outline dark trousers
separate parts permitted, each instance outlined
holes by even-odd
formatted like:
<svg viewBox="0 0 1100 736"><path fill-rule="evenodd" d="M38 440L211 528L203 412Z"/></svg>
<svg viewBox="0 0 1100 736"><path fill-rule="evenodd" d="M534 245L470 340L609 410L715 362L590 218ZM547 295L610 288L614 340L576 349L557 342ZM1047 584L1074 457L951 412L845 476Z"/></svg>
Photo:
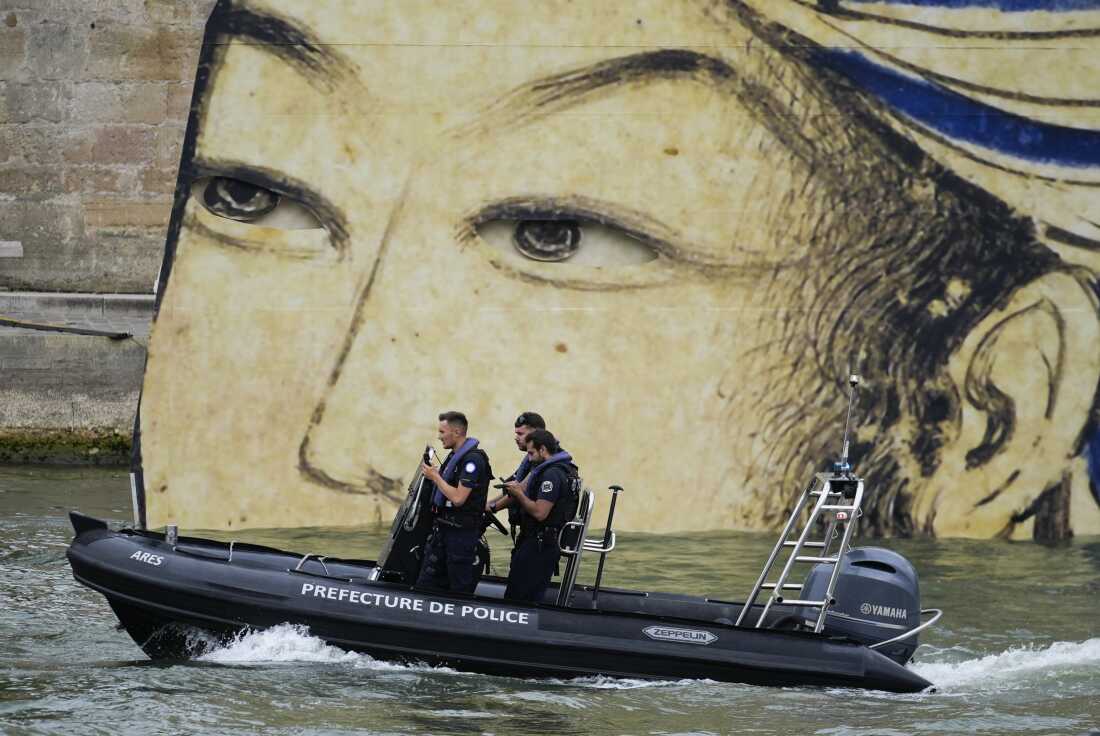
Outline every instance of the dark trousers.
<svg viewBox="0 0 1100 736"><path fill-rule="evenodd" d="M513 554L505 594L506 599L534 602L539 602L548 586L555 571L560 554L555 533L548 532L543 534L543 541L532 535L521 535Z"/></svg>
<svg viewBox="0 0 1100 736"><path fill-rule="evenodd" d="M459 529L436 524L425 546L425 557L415 586L468 593L474 593L479 576L475 567L477 541L479 537L478 529Z"/></svg>

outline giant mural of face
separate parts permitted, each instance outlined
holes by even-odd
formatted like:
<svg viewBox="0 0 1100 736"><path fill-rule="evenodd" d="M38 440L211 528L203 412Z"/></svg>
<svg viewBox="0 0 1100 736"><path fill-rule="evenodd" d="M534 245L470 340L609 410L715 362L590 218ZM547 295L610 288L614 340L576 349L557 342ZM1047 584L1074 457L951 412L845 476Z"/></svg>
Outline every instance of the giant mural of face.
<svg viewBox="0 0 1100 736"><path fill-rule="evenodd" d="M972 536L1028 535L1037 503L1055 490L1070 494L1077 533L1100 532L1086 459L1100 365L1096 300L1090 273L1037 239L1031 219L943 165L884 112L886 104L815 55L815 46L750 3L695 0L440 3L411 1L220 2L210 18L181 168L139 416L142 490L146 522L204 528L360 524L391 517L440 410L462 409L501 472L520 458L511 441L514 415L535 408L576 457L589 486L622 483L631 495L620 516L623 528L656 531L773 526L806 479L839 451L848 369L865 375L854 457L873 490L866 530Z"/></svg>

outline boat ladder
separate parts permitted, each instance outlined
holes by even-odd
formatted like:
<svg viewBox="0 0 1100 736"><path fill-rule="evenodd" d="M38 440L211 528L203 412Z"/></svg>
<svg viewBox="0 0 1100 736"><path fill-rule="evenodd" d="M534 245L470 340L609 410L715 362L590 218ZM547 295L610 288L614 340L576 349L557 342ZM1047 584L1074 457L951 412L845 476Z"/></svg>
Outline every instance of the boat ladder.
<svg viewBox="0 0 1100 736"><path fill-rule="evenodd" d="M760 629L773 605L780 604L818 609L814 632L821 632L829 608L836 603L834 592L840 569L839 562L847 551L859 516L864 486L864 480L847 472L817 473L801 495L737 619L736 625L751 625ZM832 564L832 569L824 596L820 599L786 598L783 592L803 589L803 584L788 582L795 564ZM771 592L754 624L749 624L750 612L762 590ZM790 550L778 578L769 582L768 578L784 550ZM826 530L823 539L809 539L819 519ZM804 524L798 529L798 523L807 507L812 508ZM840 542L834 551L833 543L838 538ZM792 539L792 532L797 532L797 538Z"/></svg>

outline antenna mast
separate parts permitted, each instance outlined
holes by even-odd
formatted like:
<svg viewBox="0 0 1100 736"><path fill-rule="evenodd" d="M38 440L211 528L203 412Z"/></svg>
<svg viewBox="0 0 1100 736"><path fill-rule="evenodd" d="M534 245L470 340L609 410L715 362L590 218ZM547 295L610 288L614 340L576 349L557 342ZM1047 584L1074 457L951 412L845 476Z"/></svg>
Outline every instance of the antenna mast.
<svg viewBox="0 0 1100 736"><path fill-rule="evenodd" d="M848 409L844 431L841 457L835 468L836 472L848 472L852 469L848 462L849 452L849 434L852 412L861 378L855 374L850 374L848 381L850 388Z"/></svg>

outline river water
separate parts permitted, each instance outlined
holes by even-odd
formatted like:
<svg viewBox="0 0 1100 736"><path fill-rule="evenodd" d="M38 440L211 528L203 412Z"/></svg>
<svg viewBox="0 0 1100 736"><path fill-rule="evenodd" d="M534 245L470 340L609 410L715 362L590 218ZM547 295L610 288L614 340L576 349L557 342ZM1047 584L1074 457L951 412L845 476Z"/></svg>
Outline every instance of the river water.
<svg viewBox="0 0 1100 736"><path fill-rule="evenodd" d="M149 662L117 623L102 597L74 583L63 552L72 536L65 512L74 508L121 524L130 518L128 479L122 471L0 468L0 734L407 734L725 734L729 733L854 735L951 734L1047 734L1100 736L1100 538L1077 539L1061 547L997 541L905 540L881 542L907 556L920 572L923 606L946 609L942 624L923 639L913 669L938 685L937 693L901 695L840 689L767 688L699 681L648 682L593 678L568 681L519 680L422 667L395 666L328 646L304 630L287 626L249 635L196 661L166 665ZM744 598L775 539L771 535L725 532L676 535L622 534L605 575L606 584ZM374 558L387 530L385 528L238 531L232 537L298 551ZM507 560L505 539L494 534L495 559Z"/></svg>

